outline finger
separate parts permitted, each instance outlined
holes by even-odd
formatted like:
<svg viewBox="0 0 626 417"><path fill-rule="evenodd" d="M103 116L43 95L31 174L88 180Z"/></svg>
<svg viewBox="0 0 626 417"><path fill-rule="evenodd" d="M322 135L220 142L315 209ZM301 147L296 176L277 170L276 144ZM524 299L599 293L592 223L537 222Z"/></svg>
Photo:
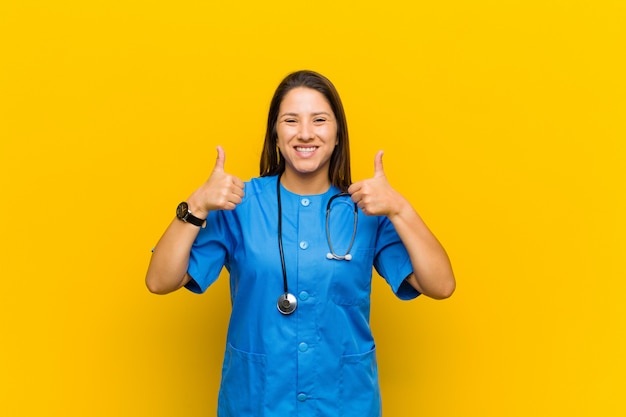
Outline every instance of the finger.
<svg viewBox="0 0 626 417"><path fill-rule="evenodd" d="M217 157L215 165L213 171L215 171L224 172L225 158L225 153L222 147L221 146L217 146Z"/></svg>
<svg viewBox="0 0 626 417"><path fill-rule="evenodd" d="M241 196L235 193L234 193L229 196L228 203L232 203L232 204L236 205L240 204L243 200L243 196Z"/></svg>
<svg viewBox="0 0 626 417"><path fill-rule="evenodd" d="M359 189L353 193L351 193L350 197L353 202L356 203L360 203L362 198L362 194Z"/></svg>
<svg viewBox="0 0 626 417"><path fill-rule="evenodd" d="M347 191L350 195L352 195L358 191L359 191L361 187L361 183L359 182L358 182L350 185Z"/></svg>
<svg viewBox="0 0 626 417"><path fill-rule="evenodd" d="M233 186L231 189L231 193L241 198L245 195L244 188L244 184L242 183L240 187L235 181L233 184ZM241 182L240 179L239 182Z"/></svg>
<svg viewBox="0 0 626 417"><path fill-rule="evenodd" d="M234 186L243 191L245 186L245 183L240 179L236 177L233 177L233 182Z"/></svg>
<svg viewBox="0 0 626 417"><path fill-rule="evenodd" d="M374 177L377 177L384 176L384 172L382 159L383 157L384 151L382 150L380 151L379 151L375 157L374 166Z"/></svg>

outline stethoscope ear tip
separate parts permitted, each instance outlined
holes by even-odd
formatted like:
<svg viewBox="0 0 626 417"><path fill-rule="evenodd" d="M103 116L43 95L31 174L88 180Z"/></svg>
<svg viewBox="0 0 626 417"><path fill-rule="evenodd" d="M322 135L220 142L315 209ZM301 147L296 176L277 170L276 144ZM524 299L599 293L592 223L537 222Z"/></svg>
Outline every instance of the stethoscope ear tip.
<svg viewBox="0 0 626 417"><path fill-rule="evenodd" d="M336 255L331 253L327 253L326 258L330 260L342 260L349 261L352 259L352 255L350 254L342 255L344 256Z"/></svg>

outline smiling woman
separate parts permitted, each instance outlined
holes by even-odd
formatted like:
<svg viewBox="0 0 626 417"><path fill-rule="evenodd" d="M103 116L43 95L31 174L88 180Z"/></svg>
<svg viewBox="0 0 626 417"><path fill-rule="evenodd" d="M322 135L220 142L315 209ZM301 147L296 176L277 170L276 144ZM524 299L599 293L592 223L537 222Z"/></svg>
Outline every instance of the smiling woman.
<svg viewBox="0 0 626 417"><path fill-rule="evenodd" d="M400 303L375 272L371 282L371 317L385 416L482 417L625 416L626 318L626 215L626 60L622 54L626 40L626 2L618 0L434 1L383 1L372 7L356 7L349 1L298 2L275 0L269 8L264 2L108 0L0 0L0 118L0 186L4 210L0 220L0 257L4 285L0 297L0 416L215 416L231 302L228 285L233 282L236 321L245 311L243 286L254 292L254 277L270 288L257 295L277 316L276 299L283 291L277 232L264 223L277 223L277 200L267 197L267 211L254 211L250 246L232 255L217 282L201 297L184 290L160 298L149 293L143 281L151 252L178 205L208 178L215 163L214 148L220 143L229 155L225 171L245 180L258 175L270 100L281 79L294 69L314 68L329 76L340 92L349 122L351 179L370 179L374 154L383 147L386 179L419 211L449 252L460 284L450 302L438 303L425 298ZM323 315L328 308L310 309L322 299L348 310L358 309L367 293L368 260L376 248L359 243L367 226L362 208L358 208L357 241L350 251L352 261L327 260L328 242L294 234L293 213L325 209L328 201L282 191L285 260L290 290L299 302L290 323L299 315ZM345 255L354 229L354 204L345 196L332 201L329 221L330 241L337 256ZM341 154L346 144L337 103L323 92L324 80L318 78L314 88L325 96L336 117L339 142L331 159L329 177L342 191L350 186ZM294 348L290 325L265 337L292 348L277 369L319 352L311 334L300 334ZM260 366L254 353L266 354L266 347L232 336L228 357ZM237 266L258 259L272 264L272 275L245 275ZM310 227L316 237L324 231L325 215ZM315 292L305 273L314 274L324 292ZM319 322L318 345L332 335ZM266 366L268 381L276 382L277 370ZM246 199L252 199L253 186L245 184ZM243 204L231 204L241 219ZM238 222L226 226L237 234ZM279 103L271 120L276 126ZM289 375L292 386L301 375Z"/></svg>
<svg viewBox="0 0 626 417"><path fill-rule="evenodd" d="M318 194L327 190L330 181L328 176L331 157L337 143L337 123L330 105L321 93L309 88L300 87L292 90L286 94L280 106L277 128L277 145L285 162L285 170L282 177L282 184L288 189L301 189L308 194Z"/></svg>
<svg viewBox="0 0 626 417"><path fill-rule="evenodd" d="M280 155L278 141L279 117L284 113L298 110L296 109L287 109L285 99L291 93L301 92L302 96L294 93L289 106L297 105L296 99L303 100L307 98L312 98L318 107L306 109L309 117L313 120L316 112L322 112L321 117L325 122L318 121L319 124L327 126L331 124L335 126L335 147L330 158L327 175L331 182L345 192L351 183L349 139L347 123L341 99L333 84L325 77L310 71L299 71L285 78L276 90L270 105L260 170L261 176L278 174L285 171L285 162L284 155ZM296 114L287 119L297 124ZM313 101L309 104L300 102L301 106L313 107ZM315 91L320 95L314 95Z"/></svg>
<svg viewBox="0 0 626 417"><path fill-rule="evenodd" d="M229 271L232 306L218 402L218 416L342 416L379 417L382 410L374 339L369 325L372 272L375 267L399 299L408 300L424 294L433 298L446 298L454 292L455 281L447 254L406 199L393 189L384 175L381 151L375 158L375 177L351 183L348 136L343 106L331 81L313 71L299 71L286 77L276 91L270 106L260 177L245 182L225 172L225 154L221 146L211 177L178 207L183 206L155 248L145 280L152 293L167 293L183 287L201 294L216 280L224 266ZM334 200L335 214L329 218ZM339 247L345 255L336 255Z"/></svg>

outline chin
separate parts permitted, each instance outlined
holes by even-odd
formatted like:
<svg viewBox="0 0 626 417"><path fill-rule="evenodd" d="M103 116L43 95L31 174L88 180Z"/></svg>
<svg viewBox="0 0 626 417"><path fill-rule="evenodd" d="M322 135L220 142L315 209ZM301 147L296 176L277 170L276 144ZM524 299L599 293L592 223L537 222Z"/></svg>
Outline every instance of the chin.
<svg viewBox="0 0 626 417"><path fill-rule="evenodd" d="M314 175L318 173L322 170L318 165L312 166L308 165L304 166L300 165L300 166L296 165L294 168L295 173L299 174L300 175Z"/></svg>
<svg viewBox="0 0 626 417"><path fill-rule="evenodd" d="M312 177L317 175L323 172L323 173L327 174L329 167L329 163L323 164L318 161L302 160L298 160L294 163L288 164L287 169L293 171L293 174L303 177Z"/></svg>

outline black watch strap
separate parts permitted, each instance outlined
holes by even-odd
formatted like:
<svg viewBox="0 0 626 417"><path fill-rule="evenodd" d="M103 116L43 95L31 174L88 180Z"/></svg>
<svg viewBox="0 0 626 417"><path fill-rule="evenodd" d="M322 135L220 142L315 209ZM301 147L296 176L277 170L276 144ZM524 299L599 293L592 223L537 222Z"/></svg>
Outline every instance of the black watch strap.
<svg viewBox="0 0 626 417"><path fill-rule="evenodd" d="M190 223L194 225L199 227L203 226L205 220L199 218L193 215L189 210L188 204L186 202L182 202L177 206L176 214L177 218L185 222Z"/></svg>

